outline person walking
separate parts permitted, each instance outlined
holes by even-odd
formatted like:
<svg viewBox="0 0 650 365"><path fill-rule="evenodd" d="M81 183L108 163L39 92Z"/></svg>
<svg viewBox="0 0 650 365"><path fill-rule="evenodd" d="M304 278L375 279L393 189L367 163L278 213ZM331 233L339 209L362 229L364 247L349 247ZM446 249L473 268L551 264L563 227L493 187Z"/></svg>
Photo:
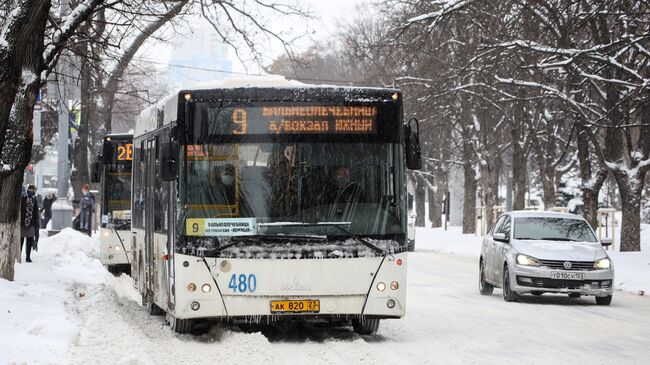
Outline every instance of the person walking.
<svg viewBox="0 0 650 365"><path fill-rule="evenodd" d="M39 228L39 213L38 202L35 196L35 191L36 189L34 185L29 185L25 195L21 200L21 256L22 252L23 243L26 242L26 262L32 262L31 257L31 252L35 241L36 232Z"/></svg>
<svg viewBox="0 0 650 365"><path fill-rule="evenodd" d="M82 189L83 197L80 203L80 230L86 233L91 237L92 221L92 215L95 209L95 200L94 196L90 192L90 188L89 184L84 184Z"/></svg>
<svg viewBox="0 0 650 365"><path fill-rule="evenodd" d="M52 205L57 199L56 195L52 192L48 192L43 200L43 205L41 209L42 213L41 227L46 228L48 224L52 217Z"/></svg>

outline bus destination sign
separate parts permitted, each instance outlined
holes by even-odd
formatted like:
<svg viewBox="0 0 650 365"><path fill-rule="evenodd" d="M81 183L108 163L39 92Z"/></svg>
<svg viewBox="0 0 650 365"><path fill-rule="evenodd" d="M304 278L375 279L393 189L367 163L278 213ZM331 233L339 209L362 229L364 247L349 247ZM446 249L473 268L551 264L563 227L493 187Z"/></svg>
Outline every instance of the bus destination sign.
<svg viewBox="0 0 650 365"><path fill-rule="evenodd" d="M377 134L377 107L372 106L256 106L254 107L229 107L217 109L209 109L207 115L212 130L221 135L280 134Z"/></svg>

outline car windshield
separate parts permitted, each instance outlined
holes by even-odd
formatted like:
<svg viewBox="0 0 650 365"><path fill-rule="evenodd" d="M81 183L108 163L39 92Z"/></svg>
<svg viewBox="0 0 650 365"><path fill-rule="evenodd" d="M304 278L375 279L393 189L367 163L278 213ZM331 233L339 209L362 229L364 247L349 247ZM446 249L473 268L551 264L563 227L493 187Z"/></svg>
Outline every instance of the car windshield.
<svg viewBox="0 0 650 365"><path fill-rule="evenodd" d="M345 222L350 234L380 238L393 238L406 232L400 211L406 208L396 173L401 150L399 144L383 143L299 143L277 142L272 143L209 144L188 146L187 163L181 168L180 185L181 198L186 208L179 218L180 231L190 236L236 236L241 234L278 235L308 235L341 236L346 234L338 227L326 222Z"/></svg>
<svg viewBox="0 0 650 365"><path fill-rule="evenodd" d="M577 241L588 242L597 242L592 230L586 221L579 219L548 217L521 217L515 219L515 223L514 238L521 240L549 240L571 242Z"/></svg>

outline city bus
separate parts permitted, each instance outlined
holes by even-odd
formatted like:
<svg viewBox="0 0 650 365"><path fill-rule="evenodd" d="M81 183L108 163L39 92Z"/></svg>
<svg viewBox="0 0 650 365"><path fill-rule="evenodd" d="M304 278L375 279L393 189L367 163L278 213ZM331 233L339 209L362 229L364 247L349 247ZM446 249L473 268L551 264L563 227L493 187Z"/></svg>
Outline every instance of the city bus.
<svg viewBox="0 0 650 365"><path fill-rule="evenodd" d="M407 230L406 168L420 169L420 160L417 121L403 122L402 92L389 88L311 86L274 78L255 82L231 80L212 87L180 90L139 114L134 139L132 211L132 278L150 315L165 315L173 331L187 334L198 322L211 320L272 322L291 319L325 322L334 325L351 325L358 334L375 334L382 319L404 317L406 308Z"/></svg>
<svg viewBox="0 0 650 365"><path fill-rule="evenodd" d="M109 134L104 137L103 142L102 154L93 167L92 182L100 184L101 195L100 200L100 261L112 273L117 274L122 272L130 273L131 265L130 261L131 251L131 187L133 148L133 134Z"/></svg>

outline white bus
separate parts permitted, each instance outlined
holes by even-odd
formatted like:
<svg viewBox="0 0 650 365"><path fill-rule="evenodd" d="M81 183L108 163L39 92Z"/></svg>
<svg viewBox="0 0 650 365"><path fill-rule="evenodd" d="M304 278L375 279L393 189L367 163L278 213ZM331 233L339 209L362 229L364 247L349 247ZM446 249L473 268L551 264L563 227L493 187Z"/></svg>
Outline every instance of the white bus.
<svg viewBox="0 0 650 365"><path fill-rule="evenodd" d="M129 273L131 268L130 260L131 254L131 212L130 208L133 146L133 134L109 134L104 137L102 154L93 167L92 182L96 183L100 182L101 201L100 226L100 260L108 269L112 273L116 274L122 272Z"/></svg>
<svg viewBox="0 0 650 365"><path fill-rule="evenodd" d="M417 132L402 121L402 93L395 89L307 86L275 81L252 86L246 81L228 81L216 88L183 90L141 113L138 120L134 140L132 211L132 237L133 243L132 278L151 314L165 314L174 332L188 333L199 320L252 320L268 322L287 319L320 320L342 325L351 324L359 334L376 333L380 319L403 317L406 307L407 233L405 167L420 168Z"/></svg>

